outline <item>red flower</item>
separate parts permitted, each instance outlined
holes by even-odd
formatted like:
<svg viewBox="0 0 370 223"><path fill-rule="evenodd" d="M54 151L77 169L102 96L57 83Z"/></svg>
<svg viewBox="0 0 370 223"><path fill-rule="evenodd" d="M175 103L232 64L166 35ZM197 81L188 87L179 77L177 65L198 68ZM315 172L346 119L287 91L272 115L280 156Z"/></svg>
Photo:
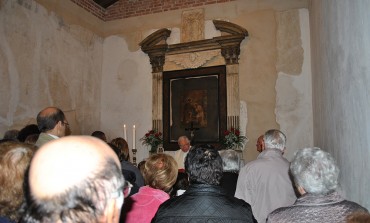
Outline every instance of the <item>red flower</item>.
<svg viewBox="0 0 370 223"><path fill-rule="evenodd" d="M161 134L157 133L156 132L155 137L159 137L160 135Z"/></svg>
<svg viewBox="0 0 370 223"><path fill-rule="evenodd" d="M147 133L146 132L145 137L147 137L151 134Z"/></svg>
<svg viewBox="0 0 370 223"><path fill-rule="evenodd" d="M235 130L235 135L239 136L240 135L240 131L239 130Z"/></svg>
<svg viewBox="0 0 370 223"><path fill-rule="evenodd" d="M229 135L231 133L227 130L225 130L224 133L224 135Z"/></svg>
<svg viewBox="0 0 370 223"><path fill-rule="evenodd" d="M149 134L153 134L154 132L154 130L150 130L149 133Z"/></svg>

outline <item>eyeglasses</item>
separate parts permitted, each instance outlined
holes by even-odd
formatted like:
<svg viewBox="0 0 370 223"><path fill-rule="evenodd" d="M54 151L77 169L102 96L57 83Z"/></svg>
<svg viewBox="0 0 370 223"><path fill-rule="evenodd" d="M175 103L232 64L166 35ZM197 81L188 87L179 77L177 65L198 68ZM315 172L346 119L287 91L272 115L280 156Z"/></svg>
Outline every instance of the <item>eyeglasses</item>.
<svg viewBox="0 0 370 223"><path fill-rule="evenodd" d="M178 144L180 148L187 147L185 146L190 146L190 144L188 143L186 144Z"/></svg>
<svg viewBox="0 0 370 223"><path fill-rule="evenodd" d="M131 191L131 189L133 186L129 181L125 181L125 186L124 184L123 192L124 198L127 198L129 195Z"/></svg>
<svg viewBox="0 0 370 223"><path fill-rule="evenodd" d="M69 123L67 122L63 122L63 126L64 125L69 128Z"/></svg>
<svg viewBox="0 0 370 223"><path fill-rule="evenodd" d="M112 193L112 198L118 198L122 196L123 194L124 198L127 198L128 197L131 191L131 189L133 186L129 181L125 181L125 182L124 186L121 187L116 191Z"/></svg>

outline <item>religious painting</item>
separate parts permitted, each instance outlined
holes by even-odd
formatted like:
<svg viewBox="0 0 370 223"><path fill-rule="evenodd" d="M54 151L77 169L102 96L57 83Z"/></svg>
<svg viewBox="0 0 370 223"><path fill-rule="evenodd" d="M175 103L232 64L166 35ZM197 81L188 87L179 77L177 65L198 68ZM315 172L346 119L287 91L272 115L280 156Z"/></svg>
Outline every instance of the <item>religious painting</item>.
<svg viewBox="0 0 370 223"><path fill-rule="evenodd" d="M179 136L186 135L191 140L193 145L206 143L218 146L220 142L221 134L225 129L226 123L226 81L225 66L211 67L186 70L163 72L163 117L164 139L164 146L166 150L178 150L177 140Z"/></svg>
<svg viewBox="0 0 370 223"><path fill-rule="evenodd" d="M181 127L186 128L190 126L195 125L203 128L207 127L207 90L191 90L184 93L180 98L180 121Z"/></svg>

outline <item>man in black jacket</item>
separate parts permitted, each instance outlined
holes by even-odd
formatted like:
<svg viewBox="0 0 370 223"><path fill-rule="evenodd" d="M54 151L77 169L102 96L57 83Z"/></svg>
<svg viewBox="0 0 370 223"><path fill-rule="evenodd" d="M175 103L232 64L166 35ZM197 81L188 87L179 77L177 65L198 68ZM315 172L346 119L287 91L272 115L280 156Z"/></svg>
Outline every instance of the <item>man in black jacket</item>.
<svg viewBox="0 0 370 223"><path fill-rule="evenodd" d="M202 145L191 148L185 160L185 170L189 176L190 186L186 192L182 195L168 200L161 205L152 221L153 223L164 222L231 222L235 223L239 222L248 223L257 222L254 218L249 204L242 200L227 195L225 191L219 186L223 171L221 158L217 150L213 147L209 145Z"/></svg>

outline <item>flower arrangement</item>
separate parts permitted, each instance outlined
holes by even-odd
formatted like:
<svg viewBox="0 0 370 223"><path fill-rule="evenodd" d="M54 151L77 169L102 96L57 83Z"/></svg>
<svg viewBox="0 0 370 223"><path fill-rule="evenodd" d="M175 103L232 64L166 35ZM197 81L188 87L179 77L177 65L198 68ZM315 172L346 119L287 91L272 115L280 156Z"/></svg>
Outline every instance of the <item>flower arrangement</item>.
<svg viewBox="0 0 370 223"><path fill-rule="evenodd" d="M141 139L140 137L140 141L142 141L142 144L145 145L150 146L150 152L156 152L158 146L162 144L163 144L163 142L162 133L158 131L155 129L151 130L149 130Z"/></svg>
<svg viewBox="0 0 370 223"><path fill-rule="evenodd" d="M227 149L242 149L246 140L247 140L247 137L240 135L240 130L232 127L228 130L225 130L224 133L224 138L222 141L222 143L226 150Z"/></svg>

